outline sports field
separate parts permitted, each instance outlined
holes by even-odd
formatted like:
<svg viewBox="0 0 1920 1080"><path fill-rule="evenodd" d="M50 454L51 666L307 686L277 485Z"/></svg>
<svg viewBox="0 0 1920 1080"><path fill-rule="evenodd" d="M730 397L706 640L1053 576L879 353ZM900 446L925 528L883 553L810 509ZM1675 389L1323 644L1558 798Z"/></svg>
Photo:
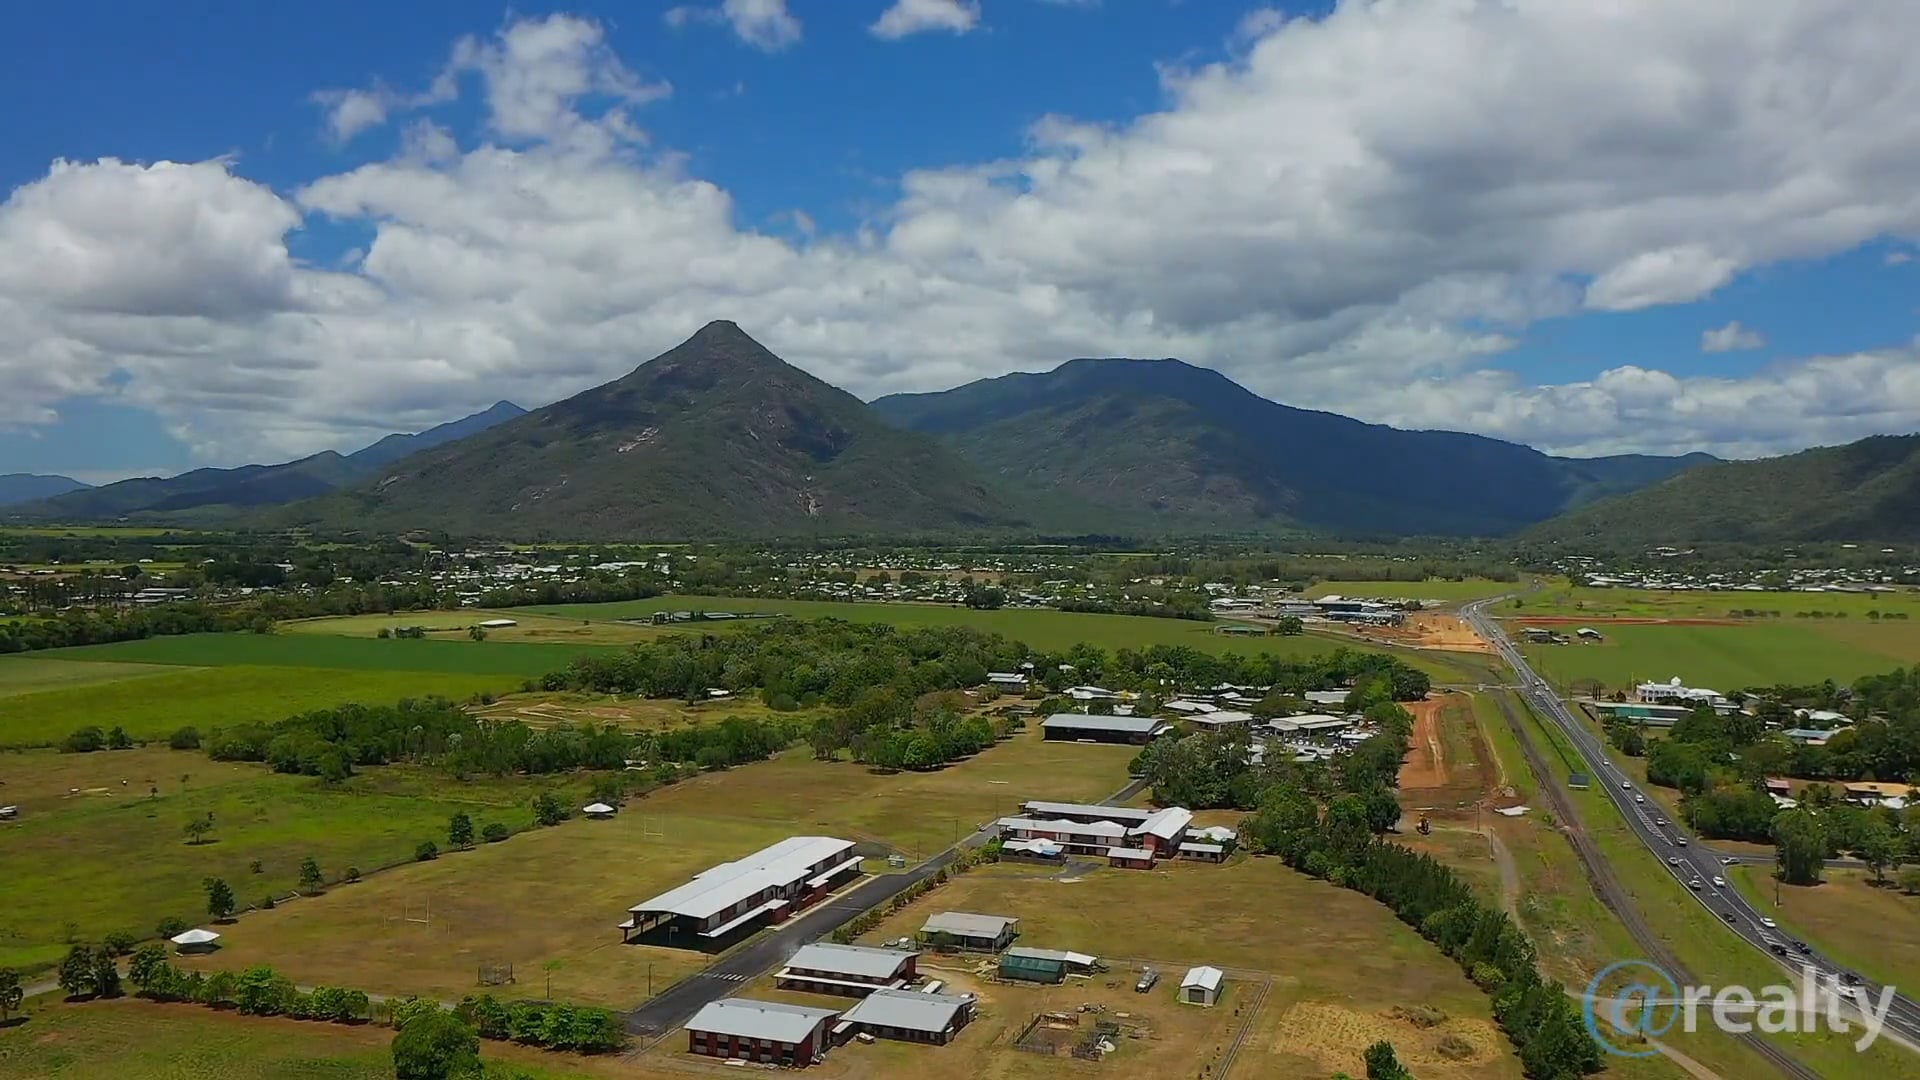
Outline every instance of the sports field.
<svg viewBox="0 0 1920 1080"><path fill-rule="evenodd" d="M214 728L249 722L270 723L302 711L349 702L389 703L403 698L439 695L459 701L479 692L503 692L518 687L521 678L506 674L243 665L200 668L173 666L150 667L117 663L99 665L75 663L74 667L103 667L116 671L121 681L99 681L28 693L0 694L0 746L52 746L79 727L94 725L106 729L121 726L135 739L163 739L182 726L195 726L203 735ZM0 657L0 682L15 663L46 663L30 657Z"/></svg>
<svg viewBox="0 0 1920 1080"><path fill-rule="evenodd" d="M34 1010L23 1024L0 1030L0 1077L36 1080L58 1077L62 1080L390 1080L395 1075L389 1047L394 1032L384 1027L339 1025L241 1016L188 1005L162 1005L128 999L75 1005L53 1004ZM508 1044L489 1043L482 1046L482 1060L498 1060L533 1073L540 1080L574 1080L585 1077L624 1076L650 1080L658 1075L618 1069L618 1059L588 1059L550 1054Z"/></svg>
<svg viewBox="0 0 1920 1080"><path fill-rule="evenodd" d="M1130 748L1046 742L1030 731L941 771L882 775L852 763L816 763L804 748L774 760L703 776L634 800L612 821L579 820L403 868L243 919L224 930L226 948L205 962L226 968L268 962L302 982L336 982L375 991L456 997L476 989L479 965L512 963L518 981L497 991L507 995L555 997L627 1009L647 997L649 964L655 991L705 965L692 951L623 944L615 927L631 904L680 884L697 872L795 834L823 834L886 845L922 857L1027 799L1097 800L1123 787Z"/></svg>
<svg viewBox="0 0 1920 1080"><path fill-rule="evenodd" d="M1380 1037L1393 1040L1401 1061L1423 1078L1519 1077L1519 1063L1491 1021L1489 999L1464 978L1455 964L1370 898L1293 872L1276 860L1241 858L1225 865L1179 864L1146 872L1100 869L1070 880L1018 866L985 868L954 879L881 923L863 942L871 944L915 932L928 915L947 909L1017 916L1022 946L1090 952L1122 974L1147 961L1164 973L1161 989L1132 1001L1151 1014L1189 965L1211 964L1226 969L1232 980L1219 1010L1252 1008L1260 982L1271 981L1235 1063L1236 1076L1323 1076L1341 1070L1361 1076L1363 1048ZM1445 1020L1422 1029L1392 1013L1417 1006L1436 1008ZM1148 1075L1183 1075L1201 1062L1160 1062ZM1436 1046L1450 1034L1464 1045L1463 1057L1447 1059ZM1009 1001L1004 1012L1025 1011Z"/></svg>
<svg viewBox="0 0 1920 1080"><path fill-rule="evenodd" d="M392 766L363 772L335 788L310 778L271 774L262 765L212 762L198 753L153 749L74 755L37 751L0 755L0 792L21 810L19 820L0 824L7 872L0 874L0 966L39 967L58 959L69 936L88 941L118 929L149 937L162 918L204 919L204 877L227 879L243 908L267 895L285 896L297 886L300 860L312 855L330 878L354 866L366 871L409 859L420 841L432 838L444 846L447 821L455 811L466 811L478 827L494 820L519 829L530 822L533 793L559 783L524 780L458 782L435 772ZM188 821L211 813L215 824L206 844L188 844L183 830Z"/></svg>
<svg viewBox="0 0 1920 1080"><path fill-rule="evenodd" d="M1084 641L1110 650L1178 644L1214 652L1269 653L1290 657L1322 654L1340 646L1366 651L1377 651L1365 643L1334 635L1234 637L1213 632L1218 624L1184 620L1029 609L977 610L948 605L862 603L673 595L633 601L536 607L517 610L571 619L610 620L645 618L655 611L706 610L729 612L776 612L802 618L830 617L859 622L882 622L904 627L959 625L1002 635L1039 650L1064 651ZM1445 673L1418 653L1402 653L1407 662L1437 675ZM728 624L708 622L697 624L704 631Z"/></svg>
<svg viewBox="0 0 1920 1080"><path fill-rule="evenodd" d="M1861 638L1852 640L1796 622L1784 624L1684 625L1602 624L1605 640L1597 644L1525 645L1522 650L1541 675L1562 686L1584 679L1597 679L1610 689L1628 688L1640 681L1663 681L1678 675L1687 685L1711 687L1726 692L1745 687L1814 682L1830 678L1841 683L1920 660L1920 653L1903 653L1909 632L1897 623L1885 628L1861 628Z"/></svg>

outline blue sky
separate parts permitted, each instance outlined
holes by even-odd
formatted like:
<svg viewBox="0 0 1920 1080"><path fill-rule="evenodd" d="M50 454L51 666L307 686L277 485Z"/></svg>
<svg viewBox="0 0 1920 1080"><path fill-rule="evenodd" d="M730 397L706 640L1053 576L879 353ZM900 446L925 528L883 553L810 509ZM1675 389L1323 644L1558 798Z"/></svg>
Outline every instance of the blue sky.
<svg viewBox="0 0 1920 1080"><path fill-rule="evenodd" d="M1408 426L1469 429L1566 452L1774 452L1920 426L1916 221L1903 163L1920 160L1908 21L1850 14L1783 53L1781 30L1811 25L1820 5L1762 3L1754 19L1687 18L1636 0L1606 18L1539 5L1272 8L1223 0L713 0L708 5L208 4L192 19L149 5L42 5L15 12L0 88L15 103L0 150L0 258L22 269L0 280L0 359L0 471L66 472L95 480L349 448L479 409L503 396L533 407L628 370L711 318L734 318L785 357L864 397L1049 366L1076 355L1182 355L1277 399ZM1816 83L1850 73L1827 98L1768 99L1766 73L1784 63ZM341 124L349 94L380 113Z"/></svg>

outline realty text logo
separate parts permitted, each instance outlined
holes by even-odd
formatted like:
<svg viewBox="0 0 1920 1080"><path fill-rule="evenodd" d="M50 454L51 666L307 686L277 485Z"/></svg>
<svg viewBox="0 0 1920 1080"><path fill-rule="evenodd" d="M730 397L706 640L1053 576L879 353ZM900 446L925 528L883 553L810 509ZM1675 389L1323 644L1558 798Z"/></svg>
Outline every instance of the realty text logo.
<svg viewBox="0 0 1920 1080"><path fill-rule="evenodd" d="M1844 1034L1861 1031L1853 1046L1862 1053L1880 1037L1896 992L1893 987L1881 987L1877 1000L1854 987L1845 987L1811 967L1802 967L1799 985L1777 984L1754 990L1741 986L1682 986L1660 966L1643 960L1626 960L1609 965L1591 980L1584 995L1583 1018L1590 1035L1608 1052L1623 1057L1646 1057L1660 1052L1641 1040L1657 1039L1676 1029L1691 1033L1700 1029L1704 1013L1713 1027L1735 1035L1756 1031L1769 1034L1827 1031Z"/></svg>

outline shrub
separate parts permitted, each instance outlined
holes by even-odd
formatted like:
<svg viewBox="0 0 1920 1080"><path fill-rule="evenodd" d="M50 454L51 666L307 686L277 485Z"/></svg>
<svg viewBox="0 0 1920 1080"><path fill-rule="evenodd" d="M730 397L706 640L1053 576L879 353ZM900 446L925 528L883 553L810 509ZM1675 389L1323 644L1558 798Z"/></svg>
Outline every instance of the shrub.
<svg viewBox="0 0 1920 1080"><path fill-rule="evenodd" d="M483 826L481 830L481 836L484 841L491 843L503 841L509 837L510 831L506 825L496 822L492 822Z"/></svg>
<svg viewBox="0 0 1920 1080"><path fill-rule="evenodd" d="M106 749L106 734L100 727L90 725L76 730L68 735L59 746L60 751L66 753L88 753Z"/></svg>
<svg viewBox="0 0 1920 1080"><path fill-rule="evenodd" d="M201 745L200 735L196 728L189 726L176 730L169 738L168 744L171 749L178 750L190 750L199 749Z"/></svg>
<svg viewBox="0 0 1920 1080"><path fill-rule="evenodd" d="M434 841L428 840L421 842L416 849L415 855L416 861L428 861L437 857L439 850Z"/></svg>
<svg viewBox="0 0 1920 1080"><path fill-rule="evenodd" d="M361 872L358 867L354 867L350 866L344 871L342 880L349 883L358 882L361 878Z"/></svg>
<svg viewBox="0 0 1920 1080"><path fill-rule="evenodd" d="M125 956L133 951L138 939L134 933L123 930L116 930L105 935L102 941L102 947L114 957Z"/></svg>
<svg viewBox="0 0 1920 1080"><path fill-rule="evenodd" d="M162 938L170 938L184 932L188 927L186 921L177 917L170 917L161 920L156 926L156 935Z"/></svg>

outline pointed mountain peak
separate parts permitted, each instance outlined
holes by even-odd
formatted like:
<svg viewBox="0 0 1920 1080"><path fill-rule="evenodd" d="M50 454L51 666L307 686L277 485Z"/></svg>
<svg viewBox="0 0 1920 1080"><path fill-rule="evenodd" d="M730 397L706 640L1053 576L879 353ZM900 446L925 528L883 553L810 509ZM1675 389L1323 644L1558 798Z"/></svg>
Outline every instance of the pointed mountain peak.
<svg viewBox="0 0 1920 1080"><path fill-rule="evenodd" d="M688 372L702 371L715 375L731 370L788 369L789 365L730 320L716 320L707 324L679 345L641 366L640 372L656 365Z"/></svg>

